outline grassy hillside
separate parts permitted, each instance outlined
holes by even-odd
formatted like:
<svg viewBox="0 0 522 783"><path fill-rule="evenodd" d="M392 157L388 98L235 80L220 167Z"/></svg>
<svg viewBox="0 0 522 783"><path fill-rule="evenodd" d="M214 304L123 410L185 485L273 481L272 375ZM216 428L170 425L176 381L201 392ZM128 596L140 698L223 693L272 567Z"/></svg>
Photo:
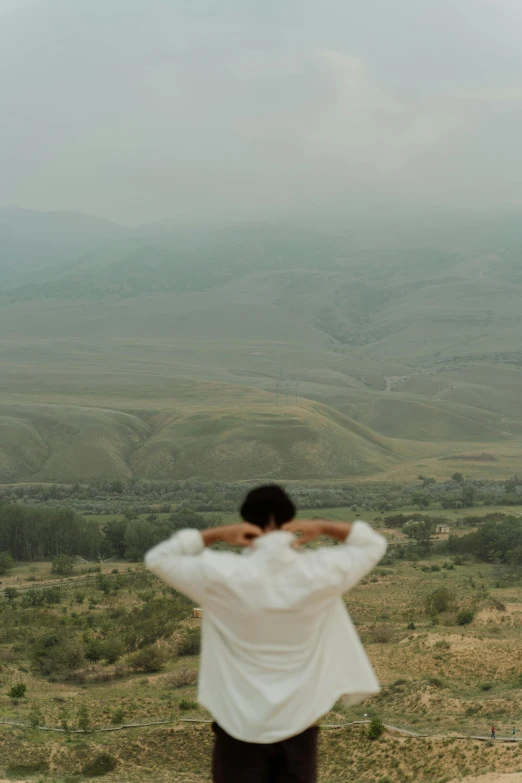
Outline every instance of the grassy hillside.
<svg viewBox="0 0 522 783"><path fill-rule="evenodd" d="M22 242L20 224L27 218L27 236L41 237L28 261L19 261L2 239L3 224L0 220L0 369L0 399L6 405L79 405L77 428L85 434L68 440L61 463L52 457L45 425L33 430L39 411L20 417L8 410L9 432L20 431L3 462L3 475L13 480L39 475L60 478L61 465L98 465L116 475L165 475L235 476L244 463L249 477L266 475L271 462L277 475L329 477L400 469L404 458L478 449L522 455L521 314L522 274L519 251L520 232L514 216L440 223L435 230L424 224L400 230L388 227L379 232L364 224L336 232L258 224L199 230L156 225L128 230L69 215L29 217L16 213L17 232L8 242ZM164 411L186 417L192 406L176 398L185 380L225 383L227 392L205 402L207 419L200 425L163 416ZM275 407L275 396L289 408L295 397L320 403L367 427L363 435L312 404L296 413L261 418L256 405ZM53 265L42 258L61 231L67 240ZM116 434L100 445L97 459L78 454L95 452L94 442L101 432ZM151 432L151 414L163 424ZM190 432L199 433L201 447L192 442ZM348 427L348 449L339 445ZM313 432L314 450L303 448ZM381 444L393 438L393 448ZM231 389L241 387L238 399Z"/></svg>
<svg viewBox="0 0 522 783"><path fill-rule="evenodd" d="M185 382L171 387L172 398L164 403L163 410L140 409L124 412L80 405L14 404L0 406L0 476L3 481L70 481L81 479L139 476L149 478L190 478L195 476L228 480L276 477L289 479L334 478L372 474L390 468L408 453L407 444L377 435L366 427L323 405L299 399L287 405L276 405L275 395L221 384ZM408 452L413 454L419 451L412 443ZM127 402L127 407L139 405L137 400Z"/></svg>

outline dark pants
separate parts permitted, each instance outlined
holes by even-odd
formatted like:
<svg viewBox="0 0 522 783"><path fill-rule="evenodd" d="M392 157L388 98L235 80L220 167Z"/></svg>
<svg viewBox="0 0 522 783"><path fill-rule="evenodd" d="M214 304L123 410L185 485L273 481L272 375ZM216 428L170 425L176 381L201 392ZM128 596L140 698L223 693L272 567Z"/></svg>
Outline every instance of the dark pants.
<svg viewBox="0 0 522 783"><path fill-rule="evenodd" d="M215 744L213 754L213 783L317 783L317 751L318 727L312 727L293 737L271 744L263 744L244 742L233 738L214 722Z"/></svg>

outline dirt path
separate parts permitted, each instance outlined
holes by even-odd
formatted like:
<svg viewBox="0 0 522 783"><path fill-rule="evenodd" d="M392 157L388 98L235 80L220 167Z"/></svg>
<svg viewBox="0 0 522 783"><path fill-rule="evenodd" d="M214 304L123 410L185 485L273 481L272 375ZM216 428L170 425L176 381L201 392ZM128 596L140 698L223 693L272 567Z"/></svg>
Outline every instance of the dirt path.
<svg viewBox="0 0 522 783"><path fill-rule="evenodd" d="M522 772L520 773L505 774L493 773L477 777L468 777L452 781L452 783L522 783Z"/></svg>

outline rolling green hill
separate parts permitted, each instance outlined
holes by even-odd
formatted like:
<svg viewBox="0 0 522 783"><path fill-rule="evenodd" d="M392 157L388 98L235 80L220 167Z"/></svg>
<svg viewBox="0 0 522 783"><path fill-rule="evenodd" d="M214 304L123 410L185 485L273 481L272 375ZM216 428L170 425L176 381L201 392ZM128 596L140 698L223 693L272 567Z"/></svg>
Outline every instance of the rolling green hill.
<svg viewBox="0 0 522 783"><path fill-rule="evenodd" d="M162 411L147 409L124 412L80 405L44 404L0 404L0 481L21 481L55 482L99 478L128 478L133 475L149 478L215 478L223 480L275 478L341 478L347 475L360 476L392 468L397 460L409 454L424 453L422 447L376 435L373 431L324 405L299 399L288 405L276 405L275 395L221 384L184 382L173 386L171 401L164 401Z"/></svg>
<svg viewBox="0 0 522 783"><path fill-rule="evenodd" d="M511 458L495 466L508 474L522 462L522 308L522 236L518 214L437 221L436 228L422 221L373 229L367 221L332 230L259 224L196 228L159 225L127 229L69 213L27 215L21 210L0 218L0 401L2 405L1 480L67 480L72 476L121 475L235 478L334 478L399 470L415 458L484 450ZM194 414L194 406L201 395L203 404ZM5 228L16 218L16 232Z"/></svg>

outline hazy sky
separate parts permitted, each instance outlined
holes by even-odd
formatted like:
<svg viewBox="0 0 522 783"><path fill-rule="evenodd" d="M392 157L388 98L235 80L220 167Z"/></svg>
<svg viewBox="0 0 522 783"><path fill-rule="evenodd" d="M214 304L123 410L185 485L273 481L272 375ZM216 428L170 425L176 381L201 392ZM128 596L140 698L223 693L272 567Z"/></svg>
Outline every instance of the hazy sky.
<svg viewBox="0 0 522 783"><path fill-rule="evenodd" d="M0 204L14 203L38 209L76 209L130 224L168 217L263 215L300 209L339 207L356 201L443 204L522 204L522 0L78 0L0 0Z"/></svg>

